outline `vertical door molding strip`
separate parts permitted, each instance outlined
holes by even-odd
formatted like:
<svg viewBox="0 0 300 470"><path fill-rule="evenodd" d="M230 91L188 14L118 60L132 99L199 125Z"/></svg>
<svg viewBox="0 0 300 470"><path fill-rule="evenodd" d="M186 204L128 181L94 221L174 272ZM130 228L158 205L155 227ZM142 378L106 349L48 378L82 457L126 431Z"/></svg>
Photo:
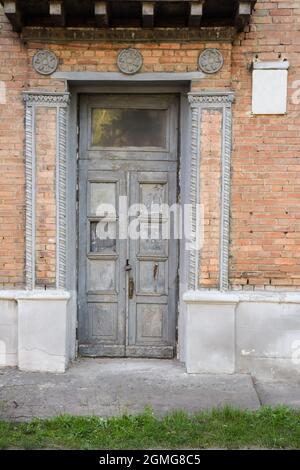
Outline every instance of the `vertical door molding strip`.
<svg viewBox="0 0 300 470"><path fill-rule="evenodd" d="M35 244L35 220L34 201L35 195L33 182L35 181L35 154L34 150L35 146L34 139L33 124L35 121L34 108L28 100L27 102L27 95L24 95L24 99L26 103L25 122L25 169L26 191L26 217L25 240L26 261L25 264L26 288L31 291L34 287L35 281L35 252L34 248Z"/></svg>
<svg viewBox="0 0 300 470"><path fill-rule="evenodd" d="M222 113L222 146L221 179L221 196L220 251L219 287L221 291L228 289L229 232L230 230L230 173L232 142L232 103L234 99L234 93L230 91L205 91L201 92L188 93L192 114L191 160L190 203L193 205L191 229L192 241L196 240L197 221L196 216L195 204L199 204L201 199L199 182L200 180L200 142L201 138L200 131L200 126L202 111L204 109L221 109ZM189 289L196 290L199 286L199 253L196 249L190 252L189 269Z"/></svg>
<svg viewBox="0 0 300 470"><path fill-rule="evenodd" d="M229 275L229 249L230 227L230 208L231 172L232 133L232 103L234 99L234 93L228 93L225 98L223 106L223 122L222 145L222 176L221 199L221 229L220 264L220 290L228 291L229 283L228 277Z"/></svg>
<svg viewBox="0 0 300 470"><path fill-rule="evenodd" d="M191 243L196 245L197 235L197 206L200 202L200 193L197 189L199 188L200 149L200 140L199 138L201 114L199 105L195 106L193 102L193 95L189 95L189 100L191 105L192 111L191 140L191 162L190 185L190 196L189 201L191 205L190 220L190 232L189 234ZM195 290L198 286L199 256L197 254L197 250L191 249L190 253L189 262L188 281L189 289Z"/></svg>
<svg viewBox="0 0 300 470"><path fill-rule="evenodd" d="M25 232L26 258L25 266L26 276L26 290L33 290L35 287L35 207L36 185L36 148L35 144L36 136L36 118L35 114L36 107L53 107L57 109L56 150L56 200L57 212L56 216L57 220L56 230L57 234L56 255L56 287L59 289L65 289L66 267L66 166L67 128L68 106L70 98L70 94L66 92L59 93L51 92L24 92L23 96L26 108L25 113L25 173L26 195L26 228Z"/></svg>
<svg viewBox="0 0 300 470"><path fill-rule="evenodd" d="M66 161L67 139L67 107L69 100L69 95L62 97L66 100L63 101L64 105L59 105L57 109L57 146L56 169L56 186L57 208L57 247L56 252L57 256L56 271L56 281L58 289L65 289L66 285Z"/></svg>

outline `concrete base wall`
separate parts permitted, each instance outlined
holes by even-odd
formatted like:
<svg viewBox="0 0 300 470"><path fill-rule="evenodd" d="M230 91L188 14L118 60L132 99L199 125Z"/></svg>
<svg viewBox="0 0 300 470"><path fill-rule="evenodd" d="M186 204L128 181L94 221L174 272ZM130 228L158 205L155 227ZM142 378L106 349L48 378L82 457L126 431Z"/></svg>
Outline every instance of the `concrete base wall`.
<svg viewBox="0 0 300 470"><path fill-rule="evenodd" d="M46 297L45 294L36 293L18 297L18 365L21 370L36 371L63 372L65 371L69 361L68 350L68 328L67 305L69 299L69 295L58 293L54 294L48 293Z"/></svg>
<svg viewBox="0 0 300 470"><path fill-rule="evenodd" d="M70 353L70 337L69 316L67 307L70 295L66 292L52 291L20 292L15 291L11 293L7 292L0 293L0 366L17 366L22 370L56 372L64 372L71 358Z"/></svg>
<svg viewBox="0 0 300 470"><path fill-rule="evenodd" d="M211 291L195 291L184 294L184 300L187 306L186 345L186 363L188 372L197 373L205 372L244 373L250 373L261 379L291 379L300 378L300 293L269 293L265 292L239 293L234 292L226 293Z"/></svg>
<svg viewBox="0 0 300 470"><path fill-rule="evenodd" d="M7 292L2 296L0 298L0 366L16 366L18 362L18 328L17 303L15 299L13 294Z"/></svg>
<svg viewBox="0 0 300 470"><path fill-rule="evenodd" d="M189 373L250 373L261 379L300 379L300 293L234 292L200 291L191 291L183 294L183 301L185 305L184 328L179 330L184 346L184 362ZM75 302L69 302L70 293L55 291L18 292L1 291L0 296L0 366L19 366L21 370L59 372L64 372L76 349L74 320L76 312Z"/></svg>
<svg viewBox="0 0 300 470"><path fill-rule="evenodd" d="M236 315L236 371L250 372L255 376L267 379L280 378L289 378L298 375L300 378L300 295L298 295L299 304L287 301L261 301L254 298L252 302L242 301L238 304Z"/></svg>
<svg viewBox="0 0 300 470"><path fill-rule="evenodd" d="M226 299L220 296L219 300L215 296L215 303L210 302L209 299L203 296L201 302L188 302L186 318L186 356L185 360L188 373L206 372L211 373L234 373L235 365L234 330L235 318L235 303L229 298Z"/></svg>

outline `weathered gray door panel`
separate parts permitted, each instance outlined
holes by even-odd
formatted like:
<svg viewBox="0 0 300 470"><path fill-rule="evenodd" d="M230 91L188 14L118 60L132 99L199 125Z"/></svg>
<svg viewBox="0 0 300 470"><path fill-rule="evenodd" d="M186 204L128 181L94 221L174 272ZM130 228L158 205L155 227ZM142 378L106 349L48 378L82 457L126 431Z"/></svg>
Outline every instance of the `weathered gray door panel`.
<svg viewBox="0 0 300 470"><path fill-rule="evenodd" d="M174 357L176 311L175 304L177 284L177 243L173 240L169 240L166 236L168 232L169 217L167 212L162 214L155 212L155 205L163 205L170 206L176 202L176 172L149 172L131 172L131 186L130 200L131 204L142 204L148 209L147 213L139 215L140 231L143 236L136 240L130 240L130 260L134 268L133 278L135 287L132 298L129 298L128 317L128 345L126 350L127 356L169 357ZM151 216L151 225L147 224Z"/></svg>
<svg viewBox="0 0 300 470"><path fill-rule="evenodd" d="M148 208L153 203L175 204L177 194L177 127L178 113L176 97L168 95L97 95L83 97L81 101L80 114L79 193L79 276L78 280L79 304L79 350L82 355L105 356L173 357L175 347L177 279L177 241L164 239L150 239L119 240L119 196L127 196L129 204L142 203ZM114 205L115 209L105 222L105 229L110 235L109 240L103 240L103 225L99 208L102 203ZM152 225L160 227L169 221L160 218ZM134 135L138 125L140 132L139 138ZM146 121L146 125L138 123L143 117ZM152 125L153 135L146 135ZM138 222L143 228L143 215ZM156 215L151 213L154 223ZM158 119L159 127L154 122Z"/></svg>
<svg viewBox="0 0 300 470"><path fill-rule="evenodd" d="M79 168L79 175L79 287L79 325L80 353L91 355L108 355L119 356L125 354L125 282L123 272L126 256L126 244L118 238L118 231L119 211L118 204L119 196L126 194L124 172L120 171L102 171L100 175L87 169ZM97 210L100 203L107 204L112 204L115 208L116 213L109 216L110 220L103 227L101 215ZM107 230L110 236L107 240L97 236L98 232Z"/></svg>

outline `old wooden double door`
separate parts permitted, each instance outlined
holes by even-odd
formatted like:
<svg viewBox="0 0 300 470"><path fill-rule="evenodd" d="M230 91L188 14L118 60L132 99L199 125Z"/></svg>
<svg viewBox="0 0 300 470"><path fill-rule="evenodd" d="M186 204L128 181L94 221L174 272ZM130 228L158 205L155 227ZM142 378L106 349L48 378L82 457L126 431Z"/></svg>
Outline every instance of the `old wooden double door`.
<svg viewBox="0 0 300 470"><path fill-rule="evenodd" d="M169 207L177 202L178 120L178 101L175 95L125 94L82 95L80 102L79 187L78 299L79 321L79 354L93 356L173 357L176 338L178 255L178 241L174 236L168 212L156 209L163 204Z"/></svg>

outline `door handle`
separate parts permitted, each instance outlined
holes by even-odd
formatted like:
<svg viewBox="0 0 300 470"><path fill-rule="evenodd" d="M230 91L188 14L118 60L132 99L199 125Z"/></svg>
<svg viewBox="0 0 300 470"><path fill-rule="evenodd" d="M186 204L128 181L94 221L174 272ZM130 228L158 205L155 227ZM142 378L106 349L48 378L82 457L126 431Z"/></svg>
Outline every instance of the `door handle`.
<svg viewBox="0 0 300 470"><path fill-rule="evenodd" d="M129 299L132 299L134 294L134 281L133 277L129 277L128 282L128 295Z"/></svg>

